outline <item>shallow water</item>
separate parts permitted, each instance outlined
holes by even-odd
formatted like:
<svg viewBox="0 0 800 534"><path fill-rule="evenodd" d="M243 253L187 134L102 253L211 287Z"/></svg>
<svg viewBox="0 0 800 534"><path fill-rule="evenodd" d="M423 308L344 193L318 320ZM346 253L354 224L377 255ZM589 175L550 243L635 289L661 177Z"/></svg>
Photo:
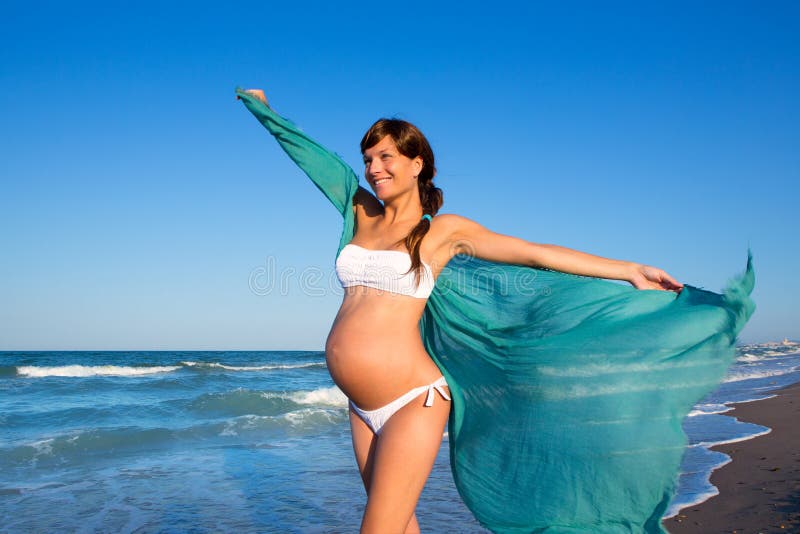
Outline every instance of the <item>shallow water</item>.
<svg viewBox="0 0 800 534"><path fill-rule="evenodd" d="M344 395L332 384L321 352L268 352L0 352L0 514L3 532L58 531L137 531L347 532L357 530L366 500L352 454ZM763 397L772 389L800 380L800 354L786 350L751 346L739 348L739 359L720 388L697 405L683 425L691 441L683 462L681 486L674 502L688 504L708 497L713 490L707 482L711 470L725 461L724 455L706 450L712 444L753 435L768 430L724 416L725 402ZM484 532L461 502L451 478L446 439L416 511L424 531Z"/></svg>
<svg viewBox="0 0 800 534"><path fill-rule="evenodd" d="M689 439L689 446L684 454L677 493L666 515L671 516L677 514L680 508L696 504L718 494L718 490L709 481L712 471L729 462L730 458L722 453L708 450L714 445L749 439L770 432L769 428L755 424L742 422L723 414L731 410L729 403L760 400L771 396L771 391L800 381L800 346L784 346L772 344L746 345L737 347L737 358L720 387L698 403L682 425Z"/></svg>
<svg viewBox="0 0 800 534"><path fill-rule="evenodd" d="M317 532L356 532L366 500L352 453L344 395L331 383L321 352L48 352L0 354L0 393L2 440L0 444L0 531L154 532L158 531ZM457 528L465 532L483 532L458 498L451 476L445 442L419 504L418 517L425 530Z"/></svg>

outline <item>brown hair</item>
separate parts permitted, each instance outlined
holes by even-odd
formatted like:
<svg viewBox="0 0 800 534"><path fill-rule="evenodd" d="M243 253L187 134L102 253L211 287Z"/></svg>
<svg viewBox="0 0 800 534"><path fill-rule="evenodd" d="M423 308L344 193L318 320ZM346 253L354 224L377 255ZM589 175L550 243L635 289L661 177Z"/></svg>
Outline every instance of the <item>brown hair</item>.
<svg viewBox="0 0 800 534"><path fill-rule="evenodd" d="M388 135L394 142L399 152L410 159L421 157L423 166L417 180L420 199L424 214L434 217L443 204L443 195L442 190L434 185L433 181L436 171L433 152L428 141L419 129L411 123L403 120L382 118L375 122L365 134L360 144L362 154L375 145ZM422 268L419 249L423 238L429 230L431 223L427 218L423 218L410 232L403 240L411 258L411 266L408 272L415 271L417 286L420 282Z"/></svg>

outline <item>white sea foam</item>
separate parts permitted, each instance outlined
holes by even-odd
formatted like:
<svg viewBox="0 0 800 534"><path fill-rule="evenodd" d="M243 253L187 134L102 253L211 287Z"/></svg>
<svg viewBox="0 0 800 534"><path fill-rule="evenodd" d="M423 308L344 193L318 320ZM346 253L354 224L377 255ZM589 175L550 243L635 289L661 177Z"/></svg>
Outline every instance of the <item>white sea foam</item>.
<svg viewBox="0 0 800 534"><path fill-rule="evenodd" d="M103 376L137 376L171 372L181 368L178 366L146 366L138 367L106 365L100 366L67 365L69 366L41 367L35 366L23 366L17 367L17 375L36 378L47 377L80 377Z"/></svg>
<svg viewBox="0 0 800 534"><path fill-rule="evenodd" d="M710 483L710 479L712 472L726 465L733 460L725 454L725 459L715 464L708 466L708 470L703 478L703 486L705 491L698 492L688 495L684 495L682 500L679 496L671 502L669 507L662 519L667 519L676 516L683 509L691 506L695 506L719 494L718 488Z"/></svg>
<svg viewBox="0 0 800 534"><path fill-rule="evenodd" d="M704 465L700 471L682 472L681 476L694 476L703 475L701 491L689 492L681 492L671 503L663 518L675 517L682 509L699 504L719 494L718 488L711 484L710 477L714 471L726 465L732 461L730 457L722 453L718 453L724 459L709 465ZM768 434L773 430L764 427L763 431L723 440L701 442L689 445L688 449L702 448L707 450L715 446L735 443L745 441Z"/></svg>
<svg viewBox="0 0 800 534"><path fill-rule="evenodd" d="M225 421L225 428L218 435L225 437L234 436L238 436L238 432L236 428L236 420Z"/></svg>
<svg viewBox="0 0 800 534"><path fill-rule="evenodd" d="M310 408L305 409L299 410L283 414L282 418L289 422L293 426L298 426L313 423L312 418L326 423L336 423L339 418L329 410Z"/></svg>
<svg viewBox="0 0 800 534"><path fill-rule="evenodd" d="M799 367L794 367L778 369L774 369L752 370L752 368L742 367L744 368L733 368L724 380L725 383L754 379L785 375L797 371Z"/></svg>
<svg viewBox="0 0 800 534"><path fill-rule="evenodd" d="M272 419L270 416L261 416L249 414L248 415L240 416L225 422L225 428L220 432L219 436L238 436L240 431L254 430L261 421Z"/></svg>
<svg viewBox="0 0 800 534"><path fill-rule="evenodd" d="M741 404L760 401L772 398L778 396L774 394L770 394L772 395L767 395L759 397L741 400L731 402L731 404ZM774 386L770 386L769 390L770 389L774 389ZM758 388L761 389L767 389L765 388Z"/></svg>
<svg viewBox="0 0 800 534"><path fill-rule="evenodd" d="M233 366L215 362L205 362L183 361L179 365L161 366L127 366L105 365L93 366L77 365L55 366L22 366L16 367L16 375L35 378L48 377L80 377L103 376L138 376L172 372L185 367L214 368L232 371L258 371L308 368L324 366L324 362L313 362L294 364L278 364L255 366Z"/></svg>
<svg viewBox="0 0 800 534"><path fill-rule="evenodd" d="M701 415L720 414L733 410L733 408L727 405L723 404L703 404L695 407L688 415L688 417L693 417Z"/></svg>
<svg viewBox="0 0 800 534"><path fill-rule="evenodd" d="M277 415L254 415L250 414L236 417L225 422L223 427L217 434L221 437L235 437L247 432L272 428L284 428L288 427L300 429L340 424L346 420L346 416L343 411L327 408L304 408Z"/></svg>
<svg viewBox="0 0 800 534"><path fill-rule="evenodd" d="M740 404L764 400L775 397L777 395L772 394L743 400L731 401L728 403L719 404L715 403L707 404L700 404L695 406L695 409L690 412L686 417L693 417L701 415L705 415L722 414L730 411L735 408L728 404ZM767 388L758 388L761 389L773 389L774 385Z"/></svg>
<svg viewBox="0 0 800 534"><path fill-rule="evenodd" d="M289 399L299 404L323 405L341 407L347 407L348 399L338 387L333 386L328 388L322 388L310 391L302 391L293 393L288 395Z"/></svg>
<svg viewBox="0 0 800 534"><path fill-rule="evenodd" d="M30 444L31 447L35 449L35 453L34 456L49 455L53 455L53 449L52 447L54 442L54 438L48 438L46 439L37 441Z"/></svg>
<svg viewBox="0 0 800 534"><path fill-rule="evenodd" d="M271 370L294 369L324 366L323 362L313 362L297 364L276 364L256 366L233 366L215 362L205 362L183 361L179 364L188 367L211 368L216 368L234 371L252 371Z"/></svg>
<svg viewBox="0 0 800 534"><path fill-rule="evenodd" d="M718 490L715 486L711 485L710 489L706 492L693 494L693 498L682 502L672 502L662 519L668 519L678 515L682 509L698 505L719 494Z"/></svg>
<svg viewBox="0 0 800 534"><path fill-rule="evenodd" d="M688 445L689 448L696 447L703 447L708 448L716 446L730 444L745 441L768 434L773 430L766 427L764 431L754 433L725 440L713 441L704 441Z"/></svg>
<svg viewBox="0 0 800 534"><path fill-rule="evenodd" d="M766 351L754 354L754 353L747 352L737 357L737 362L747 363L763 361L772 361L781 360L800 355L796 349L788 351Z"/></svg>
<svg viewBox="0 0 800 534"><path fill-rule="evenodd" d="M762 356L746 353L738 357L736 361L746 363L760 361L769 358L769 356Z"/></svg>

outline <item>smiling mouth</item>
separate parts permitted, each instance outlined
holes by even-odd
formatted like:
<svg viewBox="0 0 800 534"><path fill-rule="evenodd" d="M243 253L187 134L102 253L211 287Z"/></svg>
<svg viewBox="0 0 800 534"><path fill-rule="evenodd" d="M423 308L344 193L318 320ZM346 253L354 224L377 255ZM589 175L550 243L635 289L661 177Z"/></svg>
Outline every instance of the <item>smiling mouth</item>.
<svg viewBox="0 0 800 534"><path fill-rule="evenodd" d="M383 179L378 179L373 182L375 186L389 181L391 179L389 178L381 178Z"/></svg>

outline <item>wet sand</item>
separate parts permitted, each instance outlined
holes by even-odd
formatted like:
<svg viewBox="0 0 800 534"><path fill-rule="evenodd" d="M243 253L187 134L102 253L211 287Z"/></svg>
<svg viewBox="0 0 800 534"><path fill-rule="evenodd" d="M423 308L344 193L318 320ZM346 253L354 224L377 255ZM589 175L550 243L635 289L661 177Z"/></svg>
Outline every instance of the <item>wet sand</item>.
<svg viewBox="0 0 800 534"><path fill-rule="evenodd" d="M772 392L776 397L760 401L734 405L735 409L724 414L773 429L770 433L747 441L712 447L732 458L732 462L713 472L710 480L719 490L720 494L701 504L685 508L676 516L663 521L665 527L671 534L701 534L800 533L800 383Z"/></svg>

